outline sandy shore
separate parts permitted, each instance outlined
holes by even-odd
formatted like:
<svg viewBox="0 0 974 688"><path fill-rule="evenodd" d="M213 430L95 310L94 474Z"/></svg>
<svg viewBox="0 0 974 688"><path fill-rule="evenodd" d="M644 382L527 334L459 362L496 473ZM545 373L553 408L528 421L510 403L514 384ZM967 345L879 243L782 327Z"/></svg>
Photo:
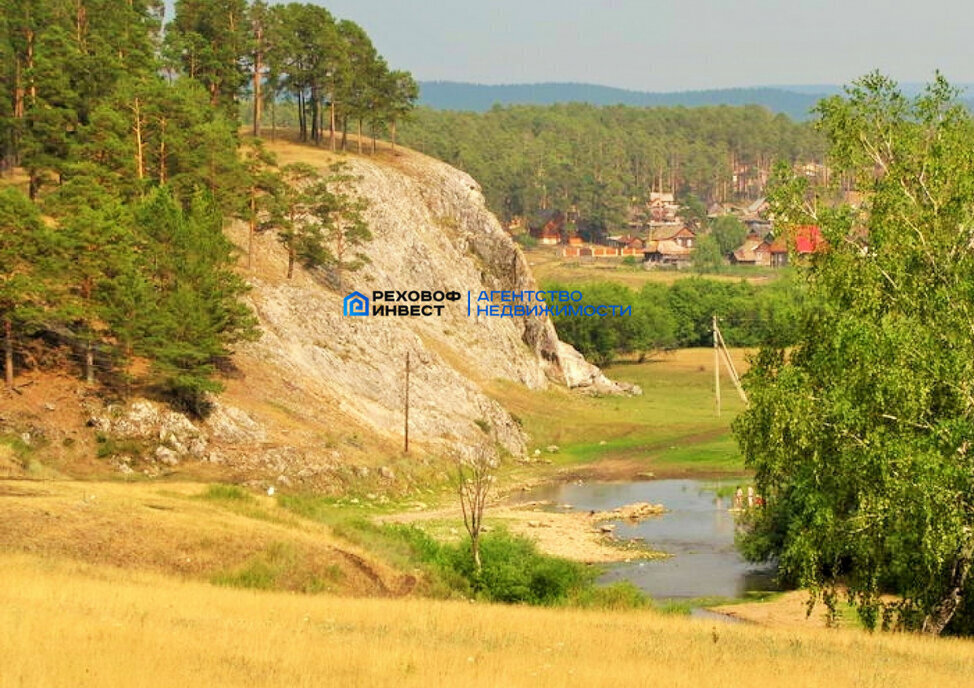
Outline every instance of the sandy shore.
<svg viewBox="0 0 974 688"><path fill-rule="evenodd" d="M490 528L503 526L513 533L523 536L531 540L546 554L584 563L608 563L657 558L667 555L652 551L638 541L621 541L614 539L611 533L604 532L601 524L586 512L562 511L547 511L544 504L532 503L521 505L502 505L488 506L485 512L485 525ZM458 508L444 509L395 514L381 519L388 522L420 524L424 521L457 520L460 528L454 528L458 536L464 534L461 514Z"/></svg>

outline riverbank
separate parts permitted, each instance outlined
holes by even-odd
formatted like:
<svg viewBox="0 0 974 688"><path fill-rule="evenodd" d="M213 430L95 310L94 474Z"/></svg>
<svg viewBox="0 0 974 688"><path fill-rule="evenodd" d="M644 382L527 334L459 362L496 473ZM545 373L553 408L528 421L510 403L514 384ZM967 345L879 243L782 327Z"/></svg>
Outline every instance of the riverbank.
<svg viewBox="0 0 974 688"><path fill-rule="evenodd" d="M605 520L601 520L586 512L575 511L570 508L551 509L552 504L535 502L523 504L507 504L499 502L485 509L485 524L488 530L503 528L514 534L530 539L543 554L587 564L603 564L653 559L665 557L664 553L655 551L640 541L615 538L610 528L604 527ZM379 517L378 522L417 525L430 535L442 541L456 541L467 536L459 507L435 510L403 513Z"/></svg>

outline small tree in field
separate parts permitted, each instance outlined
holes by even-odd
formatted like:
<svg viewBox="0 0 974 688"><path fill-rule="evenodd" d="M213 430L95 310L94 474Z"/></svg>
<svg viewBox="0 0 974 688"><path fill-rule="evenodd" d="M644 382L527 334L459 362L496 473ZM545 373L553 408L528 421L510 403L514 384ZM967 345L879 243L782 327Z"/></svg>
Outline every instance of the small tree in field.
<svg viewBox="0 0 974 688"><path fill-rule="evenodd" d="M470 454L457 454L458 489L465 526L470 536L472 556L476 575L482 572L482 564L480 554L480 538L483 527L483 515L490 489L495 480L495 472L500 464L491 445L483 444L474 449Z"/></svg>

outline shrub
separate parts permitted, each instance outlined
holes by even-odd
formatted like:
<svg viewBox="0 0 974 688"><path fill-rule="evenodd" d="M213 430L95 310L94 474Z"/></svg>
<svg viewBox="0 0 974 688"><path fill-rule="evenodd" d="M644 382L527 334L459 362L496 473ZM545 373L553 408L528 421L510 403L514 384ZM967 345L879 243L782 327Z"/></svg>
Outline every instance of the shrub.
<svg viewBox="0 0 974 688"><path fill-rule="evenodd" d="M482 571L478 577L475 572L467 541L451 546L444 546L440 556L441 565L467 582L476 596L485 600L496 602L550 605L566 601L570 593L592 583L593 574L581 564L540 554L532 542L524 538L511 535L505 531L485 535L481 541Z"/></svg>
<svg viewBox="0 0 974 688"><path fill-rule="evenodd" d="M249 501L253 501L254 497L242 488L236 485L220 484L211 484L201 496L202 498L211 500L226 501L226 500L240 502Z"/></svg>
<svg viewBox="0 0 974 688"><path fill-rule="evenodd" d="M643 591L630 582L626 581L606 586L589 586L578 591L569 600L571 605L580 607L612 610L639 609L649 607L652 601Z"/></svg>

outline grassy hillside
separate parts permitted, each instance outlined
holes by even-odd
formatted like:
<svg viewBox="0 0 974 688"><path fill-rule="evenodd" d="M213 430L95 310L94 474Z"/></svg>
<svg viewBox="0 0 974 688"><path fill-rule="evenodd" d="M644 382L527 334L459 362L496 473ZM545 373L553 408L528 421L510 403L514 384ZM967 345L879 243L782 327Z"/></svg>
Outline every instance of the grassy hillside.
<svg viewBox="0 0 974 688"><path fill-rule="evenodd" d="M606 369L610 377L640 385L644 394L632 397L589 397L554 388L540 392L526 392L512 383L494 383L492 395L521 420L524 428L532 438L531 446L543 449L552 444L559 446L559 452L546 456L561 465L598 462L597 470L634 474L645 470L655 471L657 475L693 472L742 471L743 465L730 432L730 421L743 406L726 376L722 371L722 416L716 414L713 386L713 351L706 349L687 349L661 354L657 360L641 363L621 363ZM747 366L745 350L735 350L733 354L738 370L743 372Z"/></svg>
<svg viewBox="0 0 974 688"><path fill-rule="evenodd" d="M348 595L391 595L411 591L417 581L410 575L403 575L368 552L334 536L327 526L295 516L279 506L273 498L255 496L239 487L193 483L133 483L53 481L0 481L0 552L28 552L53 560L70 560L108 565L131 571L151 571L232 586L312 592L328 591Z"/></svg>
<svg viewBox="0 0 974 688"><path fill-rule="evenodd" d="M859 631L771 630L745 625L722 625L647 612L604 612L495 606L422 600L354 599L220 589L201 583L146 573L131 576L109 568L46 561L24 555L2 555L0 562L0 687L25 685L118 686L403 686L600 686L643 685L696 686L787 685L797 687L838 686L956 686L968 684L974 672L974 642L895 635L871 636Z"/></svg>

